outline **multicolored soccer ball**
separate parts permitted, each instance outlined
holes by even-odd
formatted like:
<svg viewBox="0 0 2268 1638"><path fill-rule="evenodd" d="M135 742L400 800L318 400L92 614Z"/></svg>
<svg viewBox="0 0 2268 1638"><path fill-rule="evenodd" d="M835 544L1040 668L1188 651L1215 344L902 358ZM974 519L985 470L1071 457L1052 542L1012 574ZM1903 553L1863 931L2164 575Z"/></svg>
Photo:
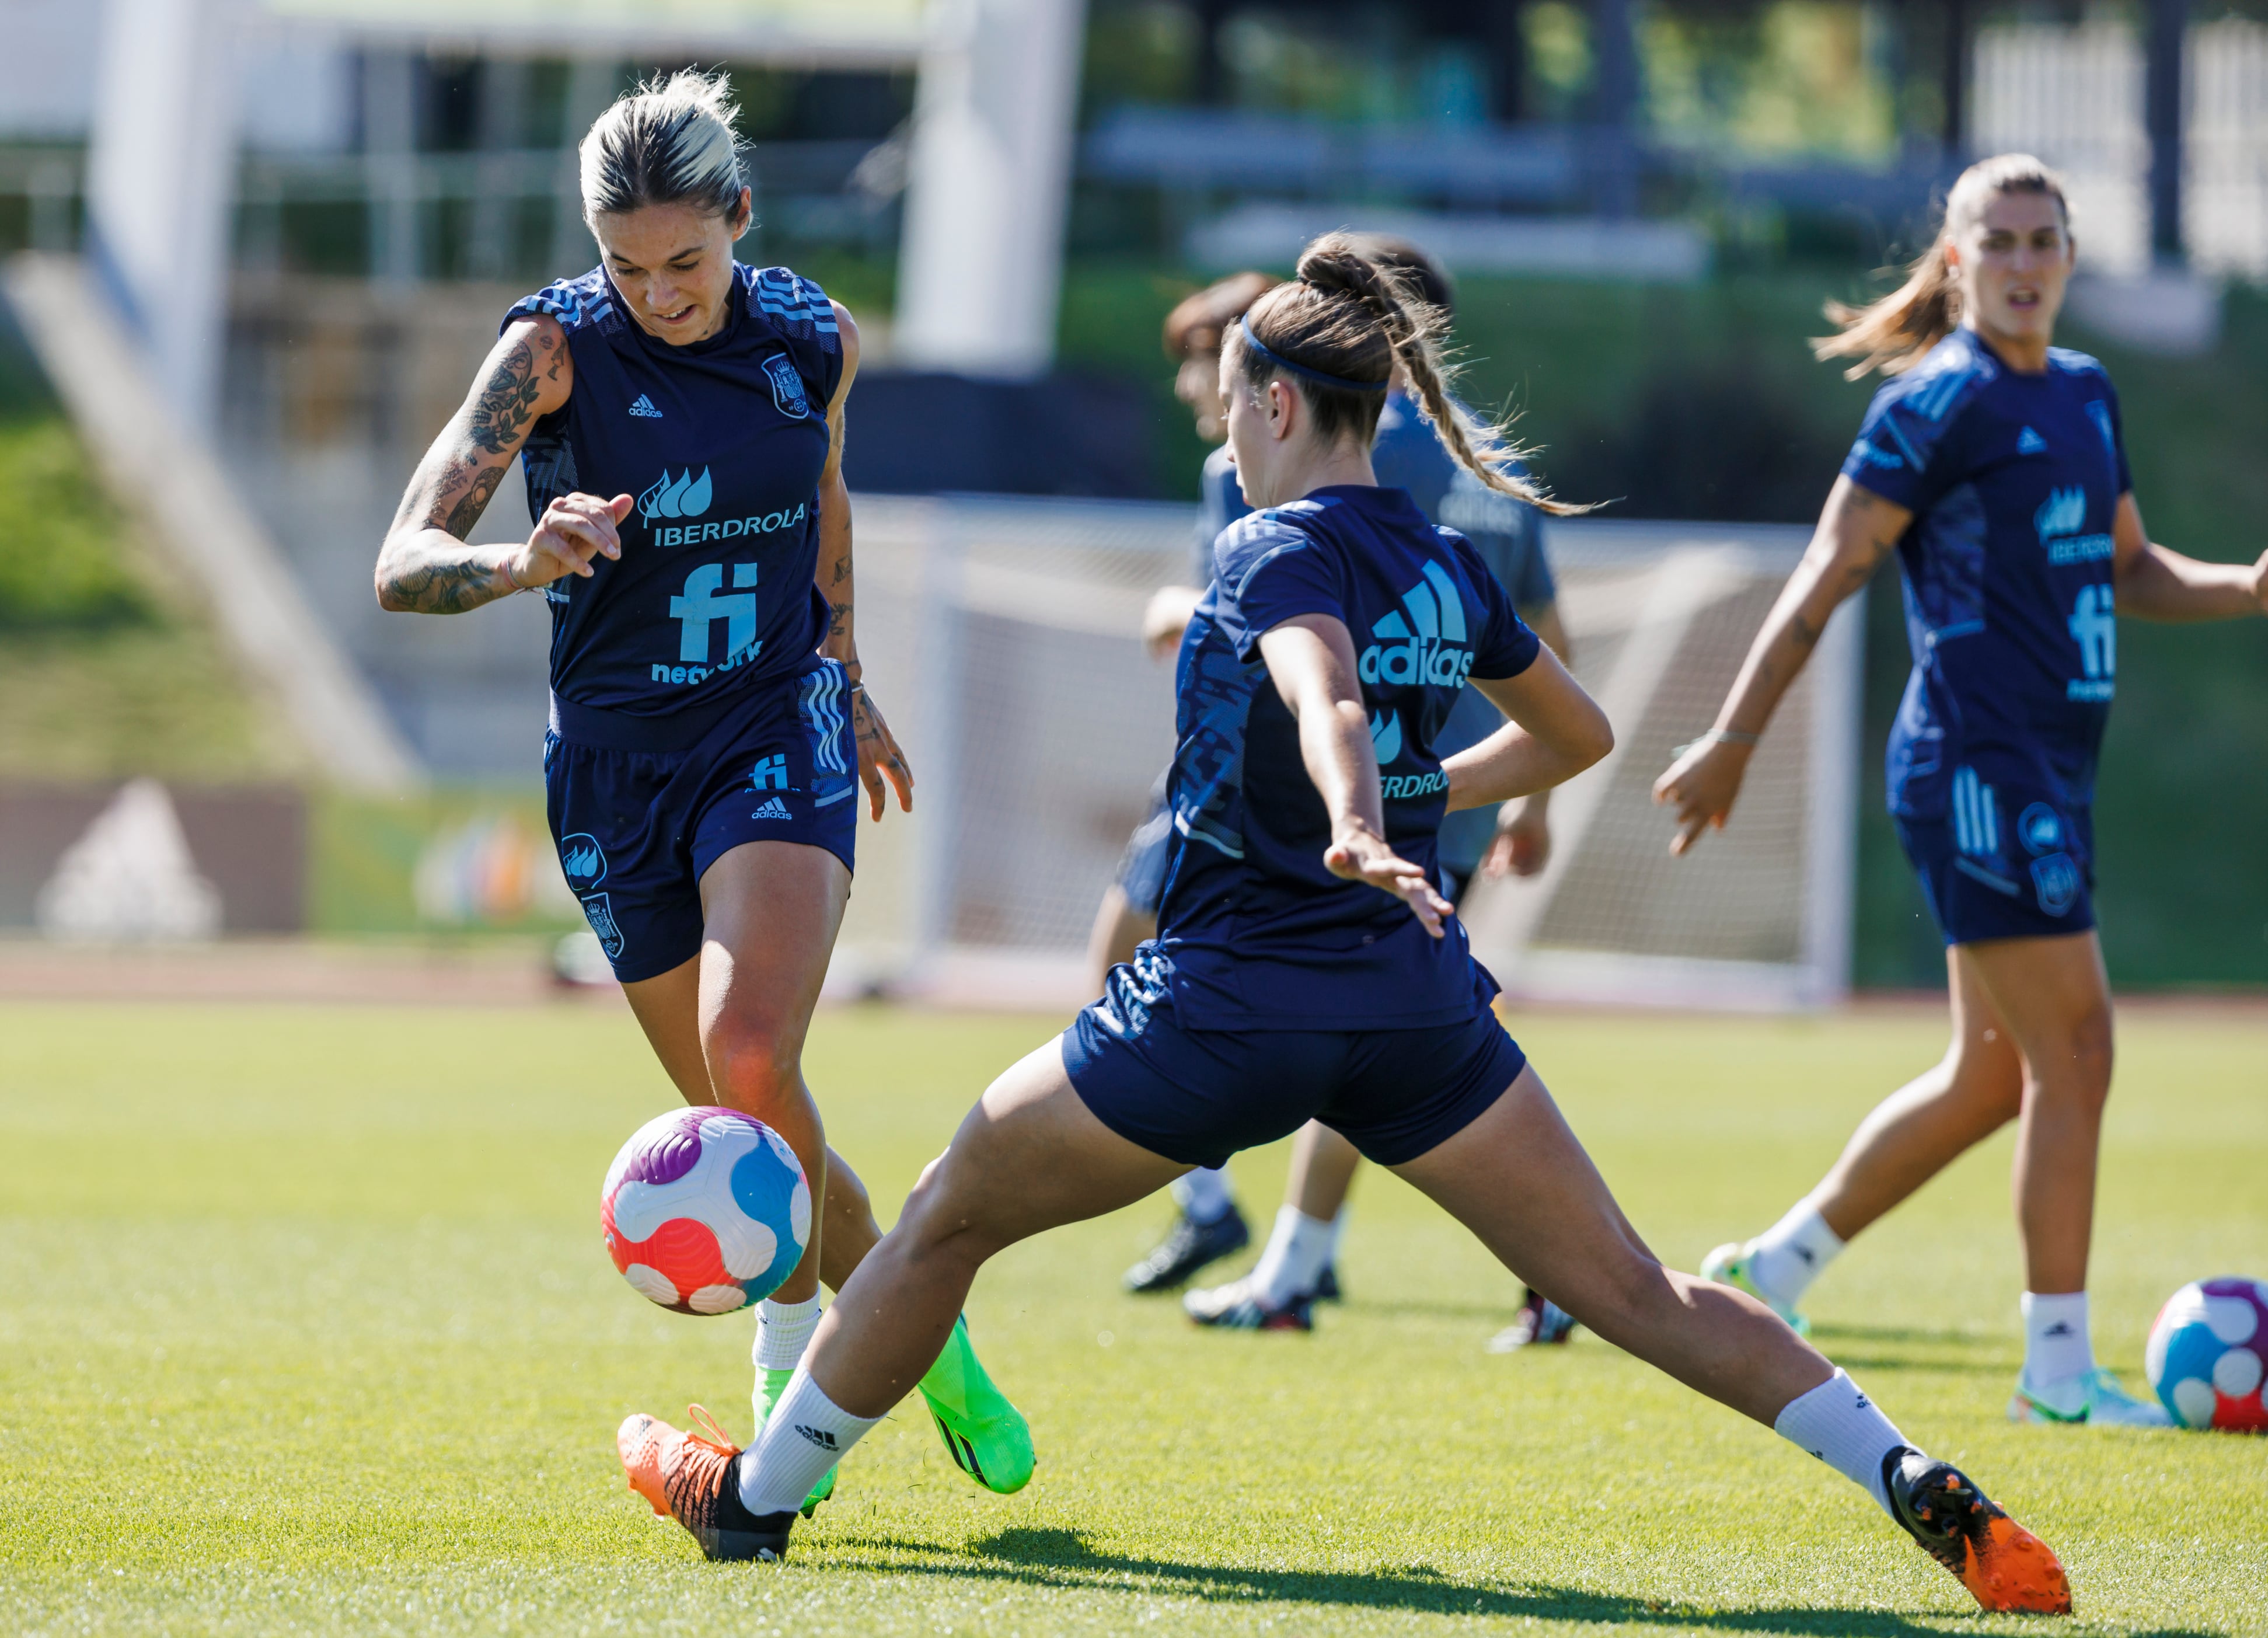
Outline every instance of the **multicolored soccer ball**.
<svg viewBox="0 0 2268 1638"><path fill-rule="evenodd" d="M795 1154L774 1131L749 1116L722 1107L695 1107L666 1114L645 1124L622 1147L608 1174L601 1196L601 1221L608 1251L617 1269L643 1296L678 1312L706 1316L731 1312L760 1301L777 1289L799 1263L809 1240L812 1205L807 1182Z"/></svg>
<svg viewBox="0 0 2268 1638"><path fill-rule="evenodd" d="M2233 1275L2193 1282L2180 1288L2168 1300L2154 1324L2145 1353L2148 1379L2177 1424L2192 1428L2268 1432L2268 1405L2264 1399L2264 1376L2268 1376L2268 1283Z"/></svg>

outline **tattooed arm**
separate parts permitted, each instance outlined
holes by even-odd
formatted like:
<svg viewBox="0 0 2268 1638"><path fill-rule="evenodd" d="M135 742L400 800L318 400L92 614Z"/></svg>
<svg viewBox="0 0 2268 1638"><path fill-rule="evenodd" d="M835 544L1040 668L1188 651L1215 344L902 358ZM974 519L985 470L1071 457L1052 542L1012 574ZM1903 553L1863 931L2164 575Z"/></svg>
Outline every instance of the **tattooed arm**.
<svg viewBox="0 0 2268 1638"><path fill-rule="evenodd" d="M859 361L858 329L849 310L838 301L831 304L844 350L844 368L828 411L829 449L819 483L819 544L814 579L831 609L829 625L819 652L841 662L852 683L858 683L862 675L855 638L855 583L850 498L841 466L845 436L845 404ZM868 793L872 816L879 821L886 807L886 787L895 792L902 811L910 811L913 780L909 763L870 695L861 686L853 691L851 715L861 780Z"/></svg>
<svg viewBox="0 0 2268 1638"><path fill-rule="evenodd" d="M1654 801L1675 804L1679 830L1670 845L1673 854L1686 852L1706 828L1723 828L1736 797L1750 756L1778 702L1806 663L1837 606L1861 589L1910 525L1912 513L1838 476L1805 555L1765 620L1708 735L1688 749L1654 784Z"/></svg>
<svg viewBox="0 0 2268 1638"><path fill-rule="evenodd" d="M563 333L549 316L534 316L511 324L491 351L475 389L418 464L379 556L374 579L379 602L388 610L453 615L573 573L588 576L594 556L620 557L615 527L628 510L629 496L609 502L580 493L562 497L549 506L541 522L525 542L473 546L468 541L535 418L565 405L572 387L572 367Z"/></svg>

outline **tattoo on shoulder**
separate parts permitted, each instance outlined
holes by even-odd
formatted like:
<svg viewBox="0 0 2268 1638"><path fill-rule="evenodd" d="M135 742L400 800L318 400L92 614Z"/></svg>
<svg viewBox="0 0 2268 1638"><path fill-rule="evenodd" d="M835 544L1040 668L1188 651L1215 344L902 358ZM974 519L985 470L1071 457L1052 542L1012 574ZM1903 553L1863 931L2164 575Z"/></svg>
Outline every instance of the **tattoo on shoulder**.
<svg viewBox="0 0 2268 1638"><path fill-rule="evenodd" d="M500 361L473 405L468 434L474 443L493 455L508 453L533 416L533 408L542 389L536 380L534 353L523 338Z"/></svg>

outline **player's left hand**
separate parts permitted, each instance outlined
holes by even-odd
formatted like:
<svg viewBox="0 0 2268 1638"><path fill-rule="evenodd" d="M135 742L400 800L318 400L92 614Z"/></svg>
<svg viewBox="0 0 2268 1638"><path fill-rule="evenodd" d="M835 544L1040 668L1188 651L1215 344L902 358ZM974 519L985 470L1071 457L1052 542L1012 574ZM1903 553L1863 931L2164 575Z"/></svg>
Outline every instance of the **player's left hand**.
<svg viewBox="0 0 2268 1638"><path fill-rule="evenodd" d="M852 726L857 749L859 778L869 797L871 817L879 822L886 808L886 786L895 793L902 811L911 812L914 778L905 756L867 690L861 687L851 695Z"/></svg>
<svg viewBox="0 0 2268 1638"><path fill-rule="evenodd" d="M1324 853L1325 867L1342 879L1365 882L1403 900L1418 918L1431 937L1443 937L1447 920L1454 914L1454 907L1435 889L1422 867L1397 856L1384 839L1362 824L1344 826Z"/></svg>
<svg viewBox="0 0 2268 1638"><path fill-rule="evenodd" d="M1531 797L1506 806L1510 816L1500 818L1499 826L1482 862L1483 874L1491 878L1535 876L1544 868L1550 856L1551 838L1546 807Z"/></svg>
<svg viewBox="0 0 2268 1638"><path fill-rule="evenodd" d="M2254 565L2252 588L2256 601L2259 604L2264 614L2268 614L2268 551L2264 551Z"/></svg>

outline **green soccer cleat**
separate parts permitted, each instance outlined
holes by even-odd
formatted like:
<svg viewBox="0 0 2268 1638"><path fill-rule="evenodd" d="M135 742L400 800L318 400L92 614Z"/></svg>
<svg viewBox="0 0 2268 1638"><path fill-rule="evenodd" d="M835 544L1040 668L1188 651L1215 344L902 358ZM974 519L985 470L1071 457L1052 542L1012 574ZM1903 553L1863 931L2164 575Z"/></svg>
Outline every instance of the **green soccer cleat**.
<svg viewBox="0 0 2268 1638"><path fill-rule="evenodd" d="M958 1319L941 1354L917 1384L949 1456L963 1472L996 1494L1012 1494L1029 1482L1036 1462L1026 1419L993 1383L976 1355L963 1317Z"/></svg>
<svg viewBox="0 0 2268 1638"><path fill-rule="evenodd" d="M2137 1398L2126 1392L2110 1370L2098 1367L2080 1376L2061 1383L2036 1386L2021 1372L2008 1406L2008 1418L2015 1422L2168 1429L2173 1425L2171 1415L2162 1406Z"/></svg>
<svg viewBox="0 0 2268 1638"><path fill-rule="evenodd" d="M1702 1278L1735 1288L1760 1300L1800 1336L1808 1336L1812 1326L1807 1316L1794 1308L1772 1299L1755 1284L1748 1268L1754 1242L1724 1243L1712 1250L1702 1262L1699 1272Z"/></svg>
<svg viewBox="0 0 2268 1638"><path fill-rule="evenodd" d="M756 1423L756 1433L750 1442L751 1449L758 1442L771 1412L794 1376L793 1369L760 1369L752 1398ZM811 1518L819 1505L831 1497L836 1488L838 1468L830 1468L807 1495L799 1509L803 1517Z"/></svg>

